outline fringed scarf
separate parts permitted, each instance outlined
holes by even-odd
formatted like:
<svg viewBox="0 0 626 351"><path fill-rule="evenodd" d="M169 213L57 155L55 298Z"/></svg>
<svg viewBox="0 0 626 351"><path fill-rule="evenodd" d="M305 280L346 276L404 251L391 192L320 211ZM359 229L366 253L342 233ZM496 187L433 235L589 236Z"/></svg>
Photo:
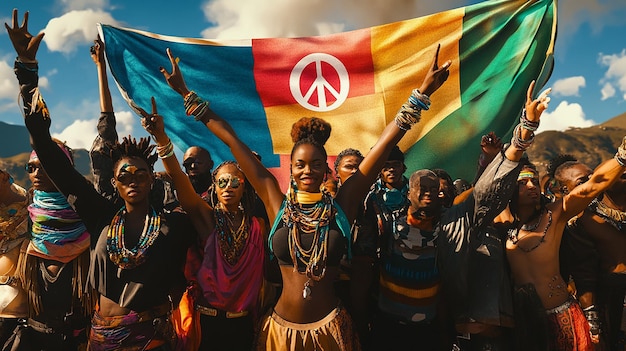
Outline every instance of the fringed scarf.
<svg viewBox="0 0 626 351"><path fill-rule="evenodd" d="M86 316L90 315L93 310L97 296L87 285L90 259L90 236L77 213L71 207L63 195L57 192L46 192L35 190L33 202L28 208L32 222L31 239L28 243L22 246L22 250L25 255L20 261L17 268L25 290L27 291L29 303L29 312L31 316L39 315L42 311L41 288L39 284L40 278L43 274L40 263L42 258L71 264L73 270L72 287L72 295L76 301L80 301Z"/></svg>
<svg viewBox="0 0 626 351"><path fill-rule="evenodd" d="M90 236L84 224L76 212L72 209L64 196L58 192L47 192L35 190L33 202L29 207L29 211L32 222L32 237L27 250L27 254L64 263L68 263L90 247Z"/></svg>

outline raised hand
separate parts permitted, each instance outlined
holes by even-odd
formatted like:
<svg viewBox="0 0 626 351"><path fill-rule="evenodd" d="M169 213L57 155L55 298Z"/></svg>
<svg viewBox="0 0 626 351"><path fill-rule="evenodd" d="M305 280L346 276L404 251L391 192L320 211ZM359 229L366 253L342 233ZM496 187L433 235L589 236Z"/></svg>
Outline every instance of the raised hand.
<svg viewBox="0 0 626 351"><path fill-rule="evenodd" d="M44 36L44 32L39 33L38 35L34 36L28 31L28 22L29 12L25 12L23 22L21 26L18 25L18 10L14 8L12 15L12 28L6 22L5 24L9 37L20 60L25 63L36 63L36 54L40 44Z"/></svg>
<svg viewBox="0 0 626 351"><path fill-rule="evenodd" d="M548 95L551 91L551 87L545 90L535 99L532 98L532 93L534 89L536 82L533 80L530 84L527 93L527 97L525 105L526 115L529 121L534 122L538 122L543 111L547 110L550 99Z"/></svg>
<svg viewBox="0 0 626 351"><path fill-rule="evenodd" d="M98 35L96 39L94 41L94 45L90 47L90 51L92 60L97 64L102 64L105 62L104 55L104 44L101 39L99 35Z"/></svg>
<svg viewBox="0 0 626 351"><path fill-rule="evenodd" d="M152 113L148 113L143 109L141 107L137 107L137 109L142 116L141 123L145 130L152 135L158 140L164 138L162 137L167 137L165 132L164 127L163 117L158 114L156 101L154 97L151 98L152 106Z"/></svg>
<svg viewBox="0 0 626 351"><path fill-rule="evenodd" d="M439 66L438 63L438 57L440 49L440 44L438 44L436 52L434 56L433 62L423 81L422 85L419 89L421 93L429 96L442 86L449 76L449 68L451 65L451 60L446 61L443 65Z"/></svg>
<svg viewBox="0 0 626 351"><path fill-rule="evenodd" d="M172 66L172 73L168 73L164 67L158 68L165 78L167 82L170 87L181 95L181 96L185 97L189 91L187 87L181 72L176 58L174 58L169 47L166 51Z"/></svg>

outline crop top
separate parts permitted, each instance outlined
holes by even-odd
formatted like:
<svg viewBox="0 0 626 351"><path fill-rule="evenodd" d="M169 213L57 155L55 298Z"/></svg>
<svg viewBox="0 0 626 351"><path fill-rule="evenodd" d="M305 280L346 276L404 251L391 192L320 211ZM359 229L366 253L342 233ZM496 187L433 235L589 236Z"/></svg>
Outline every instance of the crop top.
<svg viewBox="0 0 626 351"><path fill-rule="evenodd" d="M351 258L351 235L350 226L344 213L338 205L333 201L333 206L335 210L335 220L331 222L328 232L327 266L338 267L343 255L348 251L348 257ZM272 229L269 234L268 243L271 254L275 255L280 265L286 265L293 266L293 262L289 250L288 238L289 234L289 229L285 224L282 218L288 200L284 200L282 206L278 213ZM307 249L310 248L315 234L303 234L300 239L303 247ZM304 265L299 263L298 269L304 269Z"/></svg>

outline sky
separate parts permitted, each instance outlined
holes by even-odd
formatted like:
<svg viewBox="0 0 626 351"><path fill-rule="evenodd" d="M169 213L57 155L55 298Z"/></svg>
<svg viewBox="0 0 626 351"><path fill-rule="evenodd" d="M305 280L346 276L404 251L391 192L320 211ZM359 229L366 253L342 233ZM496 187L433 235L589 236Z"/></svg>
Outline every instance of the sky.
<svg viewBox="0 0 626 351"><path fill-rule="evenodd" d="M43 30L46 34L37 56L39 61L40 87L51 112L53 136L65 141L73 148L89 148L96 134L96 125L100 110L96 69L88 51L97 35L97 22L173 36L221 39L243 39L267 37L292 37L322 35L368 27L426 15L480 2L459 0L190 0L174 2L170 0L131 1L115 0L0 0L0 22L11 24L12 8L18 8L20 25L24 11L30 11L29 30L33 35ZM565 130L571 127L589 127L626 112L626 0L559 0L558 5L558 32L555 50L555 67L547 86L553 89L549 108L542 117L541 130ZM23 119L18 106L17 83L12 69L15 53L4 27L0 33L0 121L23 126ZM137 115L133 114L115 86L113 78L109 76L119 135L146 136Z"/></svg>

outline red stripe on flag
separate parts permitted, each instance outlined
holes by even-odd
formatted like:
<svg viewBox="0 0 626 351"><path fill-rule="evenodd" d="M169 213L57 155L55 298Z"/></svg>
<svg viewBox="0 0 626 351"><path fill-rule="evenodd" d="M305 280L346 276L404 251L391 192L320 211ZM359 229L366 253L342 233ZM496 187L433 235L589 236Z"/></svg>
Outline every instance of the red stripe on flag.
<svg viewBox="0 0 626 351"><path fill-rule="evenodd" d="M294 80L295 86L299 88L301 93L301 98L307 96L306 92L320 76L330 85L325 94L326 104L331 104L338 98L332 93L340 91L340 78L341 66L345 67L349 82L349 91L346 98L373 94L375 90L374 84L373 63L371 53L371 37L369 28L345 33L341 33L322 37L258 39L252 41L252 50L254 58L254 74L258 92L264 107L298 104L298 100L291 94L290 77ZM306 100L309 104L319 106L318 95L313 94ZM302 72L292 77L293 68L299 68Z"/></svg>

